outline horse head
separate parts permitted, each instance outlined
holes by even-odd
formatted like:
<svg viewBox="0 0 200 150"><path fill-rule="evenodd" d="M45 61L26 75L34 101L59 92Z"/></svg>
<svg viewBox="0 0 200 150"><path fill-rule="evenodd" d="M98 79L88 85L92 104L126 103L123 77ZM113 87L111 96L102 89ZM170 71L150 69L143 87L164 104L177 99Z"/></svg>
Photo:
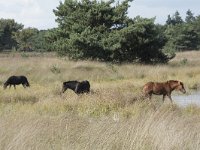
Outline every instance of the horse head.
<svg viewBox="0 0 200 150"><path fill-rule="evenodd" d="M186 93L186 90L185 90L183 82L179 81L177 83L176 90L178 90L182 92L182 93Z"/></svg>

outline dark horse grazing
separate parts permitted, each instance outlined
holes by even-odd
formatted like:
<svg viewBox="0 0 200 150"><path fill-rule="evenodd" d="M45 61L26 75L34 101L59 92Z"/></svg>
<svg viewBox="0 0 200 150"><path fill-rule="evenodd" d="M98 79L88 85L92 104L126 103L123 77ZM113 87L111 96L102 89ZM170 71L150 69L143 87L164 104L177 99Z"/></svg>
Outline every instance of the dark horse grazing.
<svg viewBox="0 0 200 150"><path fill-rule="evenodd" d="M182 82L174 80L170 80L166 82L149 82L145 84L143 88L143 92L150 100L152 96L152 94L159 95L163 95L163 103L165 98L167 96L168 96L172 103L171 92L174 90L178 90L182 92L182 93L186 93L186 91L184 87L184 84Z"/></svg>
<svg viewBox="0 0 200 150"><path fill-rule="evenodd" d="M90 91L90 83L86 80L81 82L75 81L71 81L63 82L62 91L63 94L67 89L71 89L72 90L77 94L85 93L89 93Z"/></svg>
<svg viewBox="0 0 200 150"><path fill-rule="evenodd" d="M4 84L4 89L6 89L8 85L11 87L13 85L16 90L16 85L22 84L24 88L31 86L30 85L26 77L24 76L10 76Z"/></svg>

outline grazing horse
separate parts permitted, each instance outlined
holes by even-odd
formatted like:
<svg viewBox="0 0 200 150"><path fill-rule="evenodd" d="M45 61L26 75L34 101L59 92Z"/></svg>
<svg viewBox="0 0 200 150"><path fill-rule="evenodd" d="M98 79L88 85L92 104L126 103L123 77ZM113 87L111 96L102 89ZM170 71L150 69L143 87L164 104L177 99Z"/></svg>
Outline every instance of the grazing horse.
<svg viewBox="0 0 200 150"><path fill-rule="evenodd" d="M24 76L10 76L4 84L4 89L6 89L9 84L9 88L10 87L13 85L16 90L16 85L22 84L24 88L31 86L30 85L26 77Z"/></svg>
<svg viewBox="0 0 200 150"><path fill-rule="evenodd" d="M163 95L163 103L165 98L167 95L172 103L171 92L174 90L178 90L182 92L182 93L186 93L186 91L184 87L184 84L182 82L174 80L170 80L166 82L149 82L145 84L143 88L143 92L145 95L145 96L149 98L149 100L151 99L152 95L152 94L159 95Z"/></svg>
<svg viewBox="0 0 200 150"><path fill-rule="evenodd" d="M67 89L69 89L73 90L76 94L89 93L90 91L90 83L86 80L81 82L75 81L71 81L63 82L62 91L63 94Z"/></svg>

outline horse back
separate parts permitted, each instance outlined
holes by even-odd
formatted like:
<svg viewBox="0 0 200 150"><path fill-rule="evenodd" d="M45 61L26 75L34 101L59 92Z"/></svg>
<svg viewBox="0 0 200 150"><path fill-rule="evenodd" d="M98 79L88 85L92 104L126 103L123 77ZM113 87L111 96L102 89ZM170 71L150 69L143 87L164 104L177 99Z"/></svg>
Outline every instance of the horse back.
<svg viewBox="0 0 200 150"><path fill-rule="evenodd" d="M169 87L167 83L163 82L148 82L148 83L144 85L143 92L148 94L150 93L159 95L162 94L167 94L169 91Z"/></svg>
<svg viewBox="0 0 200 150"><path fill-rule="evenodd" d="M75 90L75 89L77 85L77 84L81 83L77 81L66 81L68 82L63 82L63 88L69 88L73 90Z"/></svg>
<svg viewBox="0 0 200 150"><path fill-rule="evenodd" d="M83 85L88 89L90 89L90 85L89 81L85 80L86 81L82 81Z"/></svg>
<svg viewBox="0 0 200 150"><path fill-rule="evenodd" d="M76 81L65 81L67 82L63 82L63 85L74 85L80 82Z"/></svg>
<svg viewBox="0 0 200 150"><path fill-rule="evenodd" d="M143 93L148 93L152 91L153 90L153 86L154 82L150 82L146 83L143 87Z"/></svg>
<svg viewBox="0 0 200 150"><path fill-rule="evenodd" d="M155 94L162 95L160 94L165 94L169 93L170 89L169 91L169 85L165 82L157 82L159 83L154 83L153 89L153 93Z"/></svg>
<svg viewBox="0 0 200 150"><path fill-rule="evenodd" d="M89 81L86 80L81 82L77 85L76 89L76 93L79 93L77 94L82 93L86 93L90 92L90 85Z"/></svg>
<svg viewBox="0 0 200 150"><path fill-rule="evenodd" d="M29 85L27 78L24 76L11 76L7 79L6 84L17 84L15 85L20 84L25 84L25 83Z"/></svg>

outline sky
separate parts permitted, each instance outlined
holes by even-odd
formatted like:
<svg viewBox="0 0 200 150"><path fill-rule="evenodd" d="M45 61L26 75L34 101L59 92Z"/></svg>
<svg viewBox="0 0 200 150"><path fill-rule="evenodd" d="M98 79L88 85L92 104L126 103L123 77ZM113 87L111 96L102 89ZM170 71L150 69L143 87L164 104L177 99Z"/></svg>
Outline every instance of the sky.
<svg viewBox="0 0 200 150"><path fill-rule="evenodd" d="M47 29L55 27L57 27L57 23L55 21L56 18L53 12L53 8L54 10L58 6L60 1L65 1L63 0L0 0L0 18L8 19L15 19L16 22L21 23L27 27L34 27L40 29ZM193 12L195 16L200 15L200 0L135 0L130 4L131 6L128 11L128 16L132 18L139 15L143 17L149 18L156 17L156 23L164 24L169 14L172 15L176 12L174 11L179 11L183 19L185 18L185 14L188 9L189 9Z"/></svg>

